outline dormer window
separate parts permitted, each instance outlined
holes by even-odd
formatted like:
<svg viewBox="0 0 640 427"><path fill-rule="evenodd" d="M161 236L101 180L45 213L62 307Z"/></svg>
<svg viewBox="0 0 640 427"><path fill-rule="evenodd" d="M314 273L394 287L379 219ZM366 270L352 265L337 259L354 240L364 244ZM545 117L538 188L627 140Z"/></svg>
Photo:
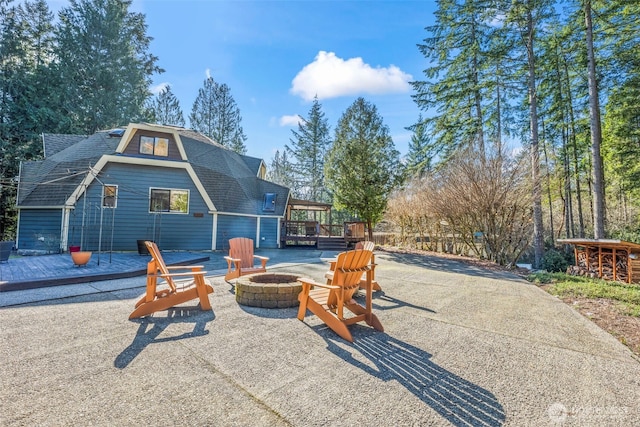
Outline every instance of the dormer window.
<svg viewBox="0 0 640 427"><path fill-rule="evenodd" d="M140 141L139 150L140 154L159 156L168 157L168 148L169 142L168 138L145 136L140 136Z"/></svg>
<svg viewBox="0 0 640 427"><path fill-rule="evenodd" d="M264 194L263 205L263 211L268 212L274 212L275 210L277 193L266 193Z"/></svg>

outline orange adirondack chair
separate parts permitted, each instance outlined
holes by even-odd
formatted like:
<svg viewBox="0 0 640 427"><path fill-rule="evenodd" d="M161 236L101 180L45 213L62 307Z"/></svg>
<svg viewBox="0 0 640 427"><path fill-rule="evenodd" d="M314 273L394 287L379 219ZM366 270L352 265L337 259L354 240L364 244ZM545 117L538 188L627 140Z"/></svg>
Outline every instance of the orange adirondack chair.
<svg viewBox="0 0 640 427"><path fill-rule="evenodd" d="M228 271L225 277L227 281L244 275L262 272L266 272L266 264L269 259L268 257L254 255L254 242L252 239L241 237L229 239L229 256L224 257L228 264ZM261 266L254 266L254 259L260 260Z"/></svg>
<svg viewBox="0 0 640 427"><path fill-rule="evenodd" d="M213 288L207 283L204 277L207 271L202 271L203 266L166 266L159 249L154 242L146 241L145 244L152 258L148 265L146 294L135 305L135 309L128 318L131 319L146 316L157 311L165 310L174 306L199 297L201 310L211 310L208 294L213 292ZM157 291L158 279L163 279L168 288Z"/></svg>
<svg viewBox="0 0 640 427"><path fill-rule="evenodd" d="M303 322L307 309L317 316L340 336L348 341L353 342L353 338L347 326L359 322L364 321L375 329L380 331L384 330L378 318L372 312L372 292L371 277L372 273L371 262L372 252L368 250L355 250L340 253L337 258L331 284L319 283L307 278L297 279L303 286L298 298L300 302L297 318ZM364 307L357 303L353 298L358 291L362 275L366 274L366 302ZM346 309L354 315L347 317L345 311Z"/></svg>
<svg viewBox="0 0 640 427"><path fill-rule="evenodd" d="M372 253L371 260L371 273L372 277L371 281L373 290L378 291L382 290L379 284L375 279L375 254ZM373 252L375 245L372 241L363 241L355 243L355 250L362 249ZM325 273L325 277L327 280L327 284L331 284L333 278L335 267L335 261L331 261L330 265L330 269ZM365 290L366 286L366 274L363 274L360 283L360 288Z"/></svg>

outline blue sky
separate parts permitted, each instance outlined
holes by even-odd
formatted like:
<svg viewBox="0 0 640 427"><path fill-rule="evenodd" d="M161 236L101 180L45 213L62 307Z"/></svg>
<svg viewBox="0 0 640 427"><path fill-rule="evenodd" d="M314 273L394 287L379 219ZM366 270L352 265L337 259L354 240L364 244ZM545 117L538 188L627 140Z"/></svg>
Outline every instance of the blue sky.
<svg viewBox="0 0 640 427"><path fill-rule="evenodd" d="M302 1L133 0L132 10L146 14L147 34L153 38L150 51L159 58L158 65L166 71L154 77L153 91L168 83L179 100L188 126L188 117L199 89L209 74L218 82L227 84L240 110L249 155L262 158L269 164L277 149L282 151L292 136L291 129L297 129L296 115L307 117L313 97L317 93L332 133L341 115L359 95L374 104L388 127L397 149L405 156L411 134L404 128L415 122L420 112L411 97L412 91L408 81L424 79L426 60L415 46L427 36L425 27L434 23L435 1ZM56 10L68 2L53 1Z"/></svg>

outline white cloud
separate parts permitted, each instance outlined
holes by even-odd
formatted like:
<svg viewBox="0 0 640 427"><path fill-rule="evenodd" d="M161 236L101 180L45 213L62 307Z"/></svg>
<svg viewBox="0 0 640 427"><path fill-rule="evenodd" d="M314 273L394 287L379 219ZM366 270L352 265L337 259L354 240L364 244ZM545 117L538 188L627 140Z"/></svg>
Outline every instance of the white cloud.
<svg viewBox="0 0 640 427"><path fill-rule="evenodd" d="M404 72L397 66L391 65L385 68L372 66L366 63L359 57L345 60L336 56L333 52L320 51L312 63L305 66L295 77L292 82L291 93L300 96L307 101L311 100L317 95L319 99L324 99L364 93L369 94L402 93L407 92L411 89L409 83L414 77Z"/></svg>
<svg viewBox="0 0 640 427"><path fill-rule="evenodd" d="M302 120L299 115L285 115L281 117L280 116L279 122L280 126L284 127L287 126L293 127L298 125L298 124L302 122Z"/></svg>
<svg viewBox="0 0 640 427"><path fill-rule="evenodd" d="M211 71L208 67L205 71L205 75L208 80L211 76Z"/></svg>
<svg viewBox="0 0 640 427"><path fill-rule="evenodd" d="M163 82L151 87L150 90L153 95L157 95L164 90L167 87L171 85L167 82Z"/></svg>

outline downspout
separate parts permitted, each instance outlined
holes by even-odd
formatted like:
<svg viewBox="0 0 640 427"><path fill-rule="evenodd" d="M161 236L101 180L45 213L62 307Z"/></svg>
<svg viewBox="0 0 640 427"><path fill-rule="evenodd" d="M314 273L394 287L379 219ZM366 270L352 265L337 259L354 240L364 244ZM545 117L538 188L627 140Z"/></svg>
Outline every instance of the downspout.
<svg viewBox="0 0 640 427"><path fill-rule="evenodd" d="M218 217L218 213L214 211L213 216L212 237L211 248L213 251L217 250L217 231Z"/></svg>
<svg viewBox="0 0 640 427"><path fill-rule="evenodd" d="M21 213L20 214L21 209L19 207L18 210L17 220L16 227L16 236L15 245L16 249L19 249L18 243L19 241L20 225L20 221Z"/></svg>
<svg viewBox="0 0 640 427"><path fill-rule="evenodd" d="M256 244L256 248L259 248L260 246L260 230L261 218L259 215L256 219L256 240L255 238Z"/></svg>
<svg viewBox="0 0 640 427"><path fill-rule="evenodd" d="M21 177L22 173L23 161L21 160L19 164L18 185L16 191L16 199L17 217L16 230L15 241L15 245L16 249L19 249L20 225L21 209L18 207L20 199L20 189Z"/></svg>
<svg viewBox="0 0 640 427"><path fill-rule="evenodd" d="M61 225L60 248L62 252L65 252L65 248L68 248L69 227L70 215L70 208L66 206L62 208L63 210L62 221Z"/></svg>
<svg viewBox="0 0 640 427"><path fill-rule="evenodd" d="M280 248L281 248L280 237L281 239L281 226L282 222L284 219L285 218L281 216L277 218L278 223L276 229L277 237L276 235L277 243L277 247Z"/></svg>

